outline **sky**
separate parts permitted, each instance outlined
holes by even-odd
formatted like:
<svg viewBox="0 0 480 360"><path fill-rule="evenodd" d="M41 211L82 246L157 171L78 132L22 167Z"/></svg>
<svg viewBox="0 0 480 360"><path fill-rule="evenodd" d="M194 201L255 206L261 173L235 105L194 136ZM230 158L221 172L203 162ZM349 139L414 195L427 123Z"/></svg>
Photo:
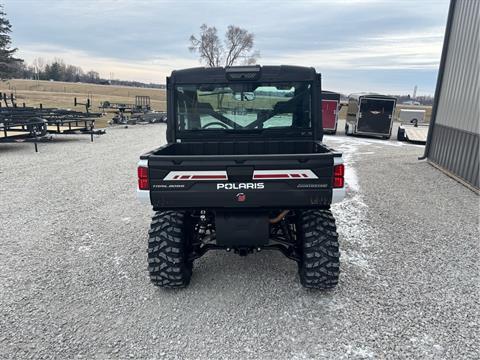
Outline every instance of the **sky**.
<svg viewBox="0 0 480 360"><path fill-rule="evenodd" d="M202 66L197 57L188 50L190 34L197 34L202 23L217 27L222 36L229 24L245 28L255 34L255 49L260 52L259 65L277 65L282 64L312 66L322 73L323 88L344 93L367 91L391 94L411 94L415 85L419 85L417 95L433 95L435 88L449 4L449 0L318 0L236 1L214 0L207 1L113 0L55 0L0 0L11 23L13 45L19 49L18 56L30 64L37 56L49 60L60 58L69 64L80 66L86 71L97 70L102 77L146 82L165 83L165 77L174 69Z"/></svg>

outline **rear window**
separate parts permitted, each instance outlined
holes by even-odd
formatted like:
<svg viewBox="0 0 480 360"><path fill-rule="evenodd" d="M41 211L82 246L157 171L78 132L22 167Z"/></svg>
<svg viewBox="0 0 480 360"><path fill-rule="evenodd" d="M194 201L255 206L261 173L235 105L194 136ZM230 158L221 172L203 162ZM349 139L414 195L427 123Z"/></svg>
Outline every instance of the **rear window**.
<svg viewBox="0 0 480 360"><path fill-rule="evenodd" d="M182 131L197 130L247 130L301 128L311 128L311 83L293 83L265 84L253 83L202 85L187 85L177 86L175 90L176 107L175 107L178 130Z"/></svg>

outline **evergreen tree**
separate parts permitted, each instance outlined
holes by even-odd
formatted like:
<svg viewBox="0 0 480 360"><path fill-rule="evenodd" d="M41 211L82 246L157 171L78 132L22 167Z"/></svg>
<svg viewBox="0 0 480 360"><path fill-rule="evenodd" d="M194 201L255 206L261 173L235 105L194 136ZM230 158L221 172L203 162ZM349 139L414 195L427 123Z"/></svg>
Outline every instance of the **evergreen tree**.
<svg viewBox="0 0 480 360"><path fill-rule="evenodd" d="M6 17L6 14L3 10L3 5L0 5L0 79L6 79L10 78L17 73L18 69L18 64L24 61L13 56L18 49L16 48L10 48L11 44L11 39L10 35L11 31L11 25L9 21Z"/></svg>

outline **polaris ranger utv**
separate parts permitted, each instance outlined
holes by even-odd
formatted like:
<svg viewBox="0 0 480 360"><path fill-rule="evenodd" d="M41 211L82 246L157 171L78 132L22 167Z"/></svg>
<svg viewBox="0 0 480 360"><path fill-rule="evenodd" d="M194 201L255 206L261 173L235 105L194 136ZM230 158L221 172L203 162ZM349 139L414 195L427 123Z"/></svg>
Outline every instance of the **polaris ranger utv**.
<svg viewBox="0 0 480 360"><path fill-rule="evenodd" d="M313 68L286 66L249 66L224 68L197 68L175 71L167 79L167 144L141 156L138 167L138 197L151 203L155 212L149 233L148 266L151 281L157 286L171 288L185 287L189 284L194 260L211 250L222 249L244 256L257 251L275 249L297 262L301 284L308 288L330 289L337 285L339 273L339 247L335 221L330 211L330 204L344 199L344 167L341 155L322 144L321 77Z"/></svg>

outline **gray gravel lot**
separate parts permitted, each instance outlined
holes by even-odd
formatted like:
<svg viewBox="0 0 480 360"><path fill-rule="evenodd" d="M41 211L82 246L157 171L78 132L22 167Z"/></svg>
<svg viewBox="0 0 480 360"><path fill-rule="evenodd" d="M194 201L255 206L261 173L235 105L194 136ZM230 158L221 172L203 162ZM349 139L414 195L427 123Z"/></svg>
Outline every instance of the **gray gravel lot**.
<svg viewBox="0 0 480 360"><path fill-rule="evenodd" d="M367 139L327 136L326 143L346 153L349 189L347 200L333 208L339 228L342 256L340 284L335 291L325 293L302 289L296 277L296 265L278 253L265 252L243 258L224 252L213 252L196 261L191 286L183 291L167 291L155 288L149 282L146 269L146 242L151 210L135 199L136 165L139 154L164 143L164 124L112 129L90 144L88 137L57 138L55 142L39 145L39 154L34 153L32 144L0 144L0 359L42 358L257 359L314 359L411 358L426 359L479 358L479 197L418 158L424 147Z"/></svg>

